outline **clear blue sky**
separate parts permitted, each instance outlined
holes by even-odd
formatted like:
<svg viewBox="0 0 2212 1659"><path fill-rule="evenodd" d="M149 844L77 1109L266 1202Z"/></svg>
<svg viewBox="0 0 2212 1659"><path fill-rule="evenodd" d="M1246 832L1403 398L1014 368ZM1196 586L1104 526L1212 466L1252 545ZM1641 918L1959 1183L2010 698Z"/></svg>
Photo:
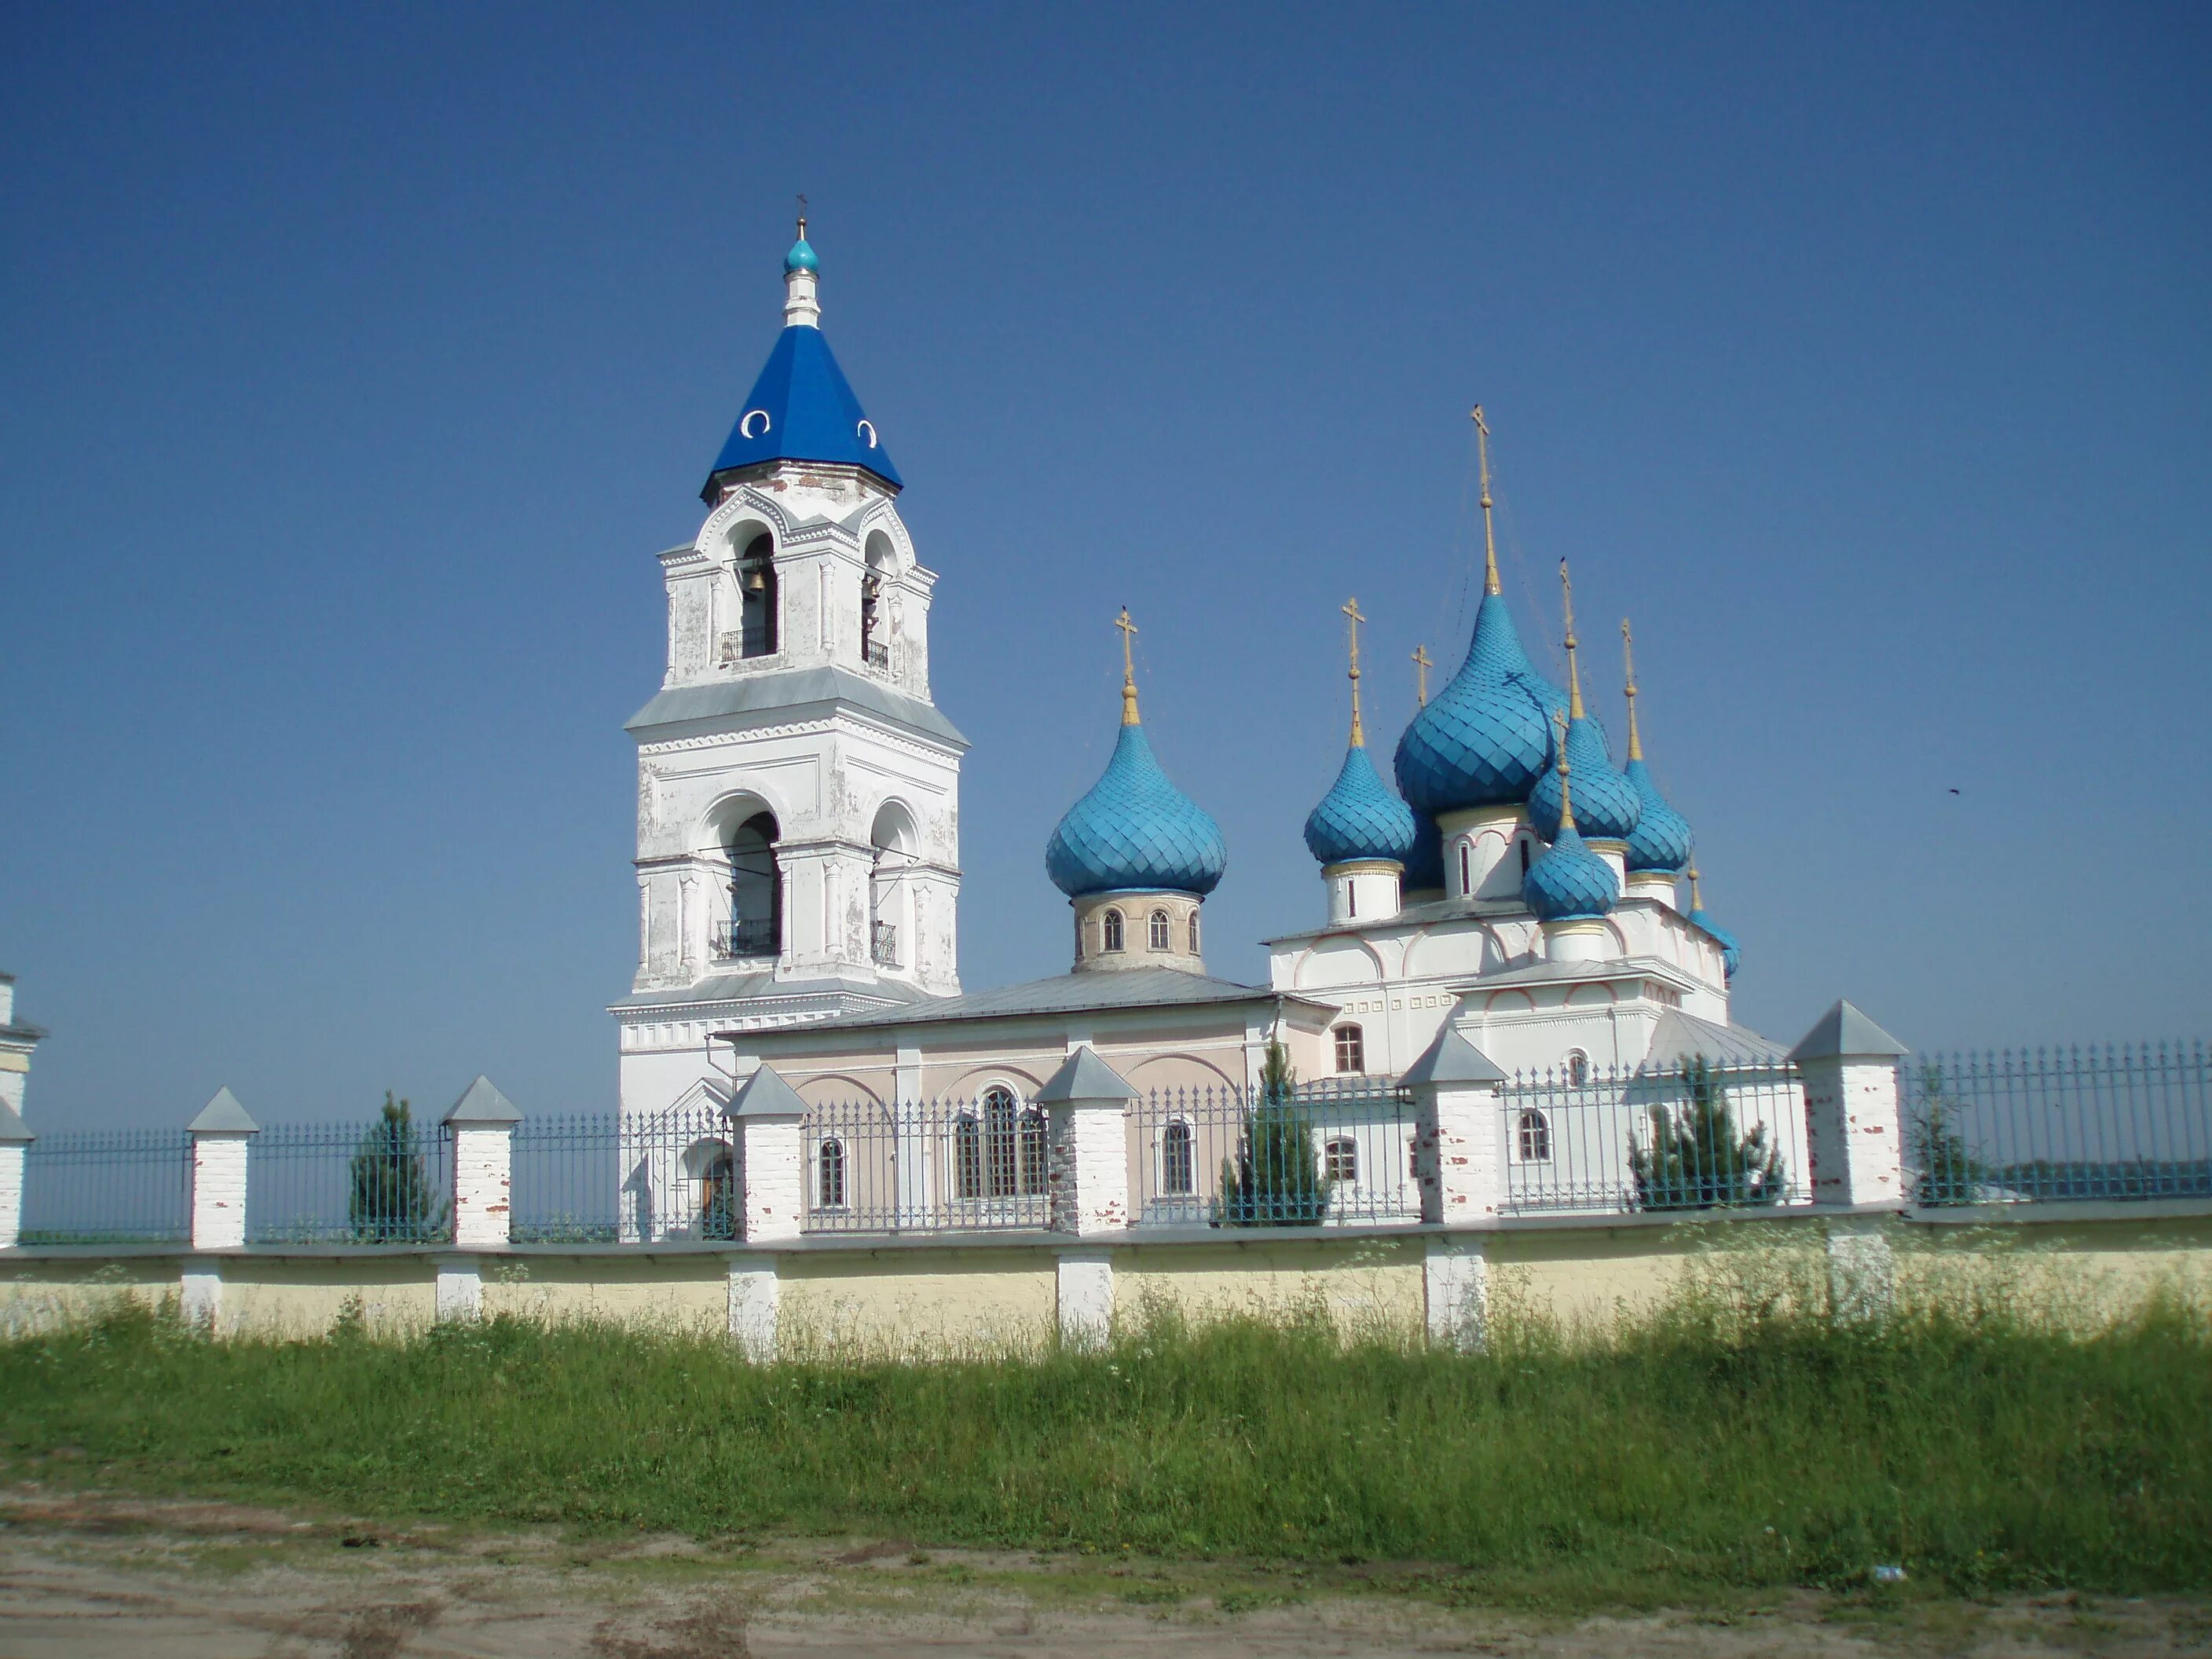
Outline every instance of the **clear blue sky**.
<svg viewBox="0 0 2212 1659"><path fill-rule="evenodd" d="M775 332L793 193L809 194L830 338L909 483L902 507L940 584L932 624L939 702L966 731L963 974L972 987L1063 970L1068 930L1041 849L1114 738L1117 605L1137 614L1146 721L1166 766L1223 823L1231 870L1208 908L1210 966L1259 978L1261 939L1322 914L1299 827L1341 757L1341 603L1355 592L1372 622L1369 711L1381 752L1411 710L1413 644L1457 665L1478 539L1468 406L1492 415L1509 587L1531 642L1556 635L1554 562L1573 559L1593 689L1619 732L1617 618L1634 615L1652 766L1698 831L1710 907L1745 943L1736 1018L1788 1039L1844 994L1916 1045L2204 1034L2208 994L2212 447L2212 15L2200 6L1206 8L9 6L0 27L0 957L51 1037L31 1076L33 1124L177 1122L225 1081L264 1119L368 1111L389 1085L440 1109L480 1069L533 1112L612 1104L615 997L634 965L633 752L621 724L655 689L664 650L656 552L694 533L702 478Z"/></svg>

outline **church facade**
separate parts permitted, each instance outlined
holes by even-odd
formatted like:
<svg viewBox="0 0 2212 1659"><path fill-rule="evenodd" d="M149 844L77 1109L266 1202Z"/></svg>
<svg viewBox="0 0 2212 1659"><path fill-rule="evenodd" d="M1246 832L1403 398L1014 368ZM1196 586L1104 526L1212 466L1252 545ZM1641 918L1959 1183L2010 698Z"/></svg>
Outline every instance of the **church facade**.
<svg viewBox="0 0 2212 1659"><path fill-rule="evenodd" d="M785 325L705 483L706 519L693 543L660 555L669 620L663 686L628 726L638 745L639 956L631 993L617 1002L624 1125L718 1110L764 1062L810 1107L1030 1100L1066 1058L1086 1045L1139 1093L1253 1090L1275 1044L1304 1079L1369 1079L1385 1091L1451 1027L1504 1072L1671 1069L1699 1054L1725 1066L1780 1065L1784 1049L1729 1020L1737 943L1702 908L1690 826L1659 792L1643 755L1630 662L1626 755L1620 766L1588 701L1564 567L1567 687L1534 669L1498 582L1483 431L1486 581L1464 661L1399 738L1387 781L1365 748L1353 604L1349 741L1338 779L1304 825L1323 893L1315 923L1271 939L1268 983L1243 985L1206 972L1203 908L1229 860L1215 821L1164 774L1146 738L1127 638L1118 740L1103 776L1063 817L1044 851L1048 874L1069 900L1073 949L1066 975L981 991L962 986L957 957L960 733L932 699L927 629L935 585L896 510L902 481L820 331L819 264L801 226L785 262Z"/></svg>

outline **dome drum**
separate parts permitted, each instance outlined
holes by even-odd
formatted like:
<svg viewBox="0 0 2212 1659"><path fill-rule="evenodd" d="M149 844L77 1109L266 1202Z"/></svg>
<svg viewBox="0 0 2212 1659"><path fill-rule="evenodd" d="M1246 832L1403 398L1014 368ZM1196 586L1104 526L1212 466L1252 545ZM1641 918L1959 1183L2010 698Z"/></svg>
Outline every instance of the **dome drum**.
<svg viewBox="0 0 2212 1659"><path fill-rule="evenodd" d="M1164 968L1196 974L1204 973L1200 898L1186 892L1159 890L1116 890L1072 898L1076 934L1075 972L1101 972Z"/></svg>
<svg viewBox="0 0 2212 1659"><path fill-rule="evenodd" d="M1327 885L1328 903L1328 920L1331 927L1352 926L1389 920L1396 915L1403 905L1402 864L1392 860L1360 860L1326 865L1322 872Z"/></svg>
<svg viewBox="0 0 2212 1659"><path fill-rule="evenodd" d="M1446 896L1455 899L1510 901L1520 896L1522 882L1537 850L1528 824L1526 811L1519 805L1487 805L1447 811L1438 815Z"/></svg>
<svg viewBox="0 0 2212 1659"><path fill-rule="evenodd" d="M1609 959L1613 953L1611 931L1603 921L1587 918L1545 921L1541 927L1547 961L1559 963L1599 962Z"/></svg>

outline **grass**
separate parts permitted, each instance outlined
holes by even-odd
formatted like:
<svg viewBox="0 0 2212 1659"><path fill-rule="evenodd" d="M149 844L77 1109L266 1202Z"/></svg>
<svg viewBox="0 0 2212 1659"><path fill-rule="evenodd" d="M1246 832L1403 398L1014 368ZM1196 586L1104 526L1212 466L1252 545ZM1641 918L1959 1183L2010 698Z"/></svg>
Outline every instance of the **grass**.
<svg viewBox="0 0 2212 1659"><path fill-rule="evenodd" d="M831 1357L750 1366L709 1337L498 1319L386 1341L351 1328L318 1340L204 1340L167 1316L122 1309L81 1326L0 1343L0 1457L12 1478L88 1479L139 1491L329 1505L356 1516L678 1532L699 1538L857 1531L932 1543L1328 1563L1430 1561L1469 1573L1470 1595L1576 1582L1633 1601L1683 1589L1859 1585L1878 1562L1966 1593L2060 1586L2130 1594L2212 1588L2212 1332L2201 1313L2168 1304L2087 1336L2030 1328L1996 1310L1924 1310L1867 1329L1771 1307L1748 1317L1692 1297L1601 1340L1572 1341L1530 1321L1511 1322L1479 1357L1340 1337L1322 1320L1186 1327L1159 1318L1097 1354L1053 1350L921 1364Z"/></svg>

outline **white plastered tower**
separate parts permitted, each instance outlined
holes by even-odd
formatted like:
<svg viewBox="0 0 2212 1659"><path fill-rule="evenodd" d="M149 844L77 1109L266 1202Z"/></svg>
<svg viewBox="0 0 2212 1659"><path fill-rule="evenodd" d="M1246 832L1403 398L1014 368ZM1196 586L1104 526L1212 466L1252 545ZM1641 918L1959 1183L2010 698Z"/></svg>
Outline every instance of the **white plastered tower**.
<svg viewBox="0 0 2212 1659"><path fill-rule="evenodd" d="M798 1024L887 1003L957 994L958 772L966 741L931 702L927 621L936 576L919 562L896 504L898 478L818 336L813 257L802 235L787 265L787 327L704 492L711 508L693 542L660 555L667 609L667 652L661 691L627 725L638 746L637 836L638 956L632 994L618 1001L623 1113L651 1112L720 1087L706 1048L712 1032Z"/></svg>

